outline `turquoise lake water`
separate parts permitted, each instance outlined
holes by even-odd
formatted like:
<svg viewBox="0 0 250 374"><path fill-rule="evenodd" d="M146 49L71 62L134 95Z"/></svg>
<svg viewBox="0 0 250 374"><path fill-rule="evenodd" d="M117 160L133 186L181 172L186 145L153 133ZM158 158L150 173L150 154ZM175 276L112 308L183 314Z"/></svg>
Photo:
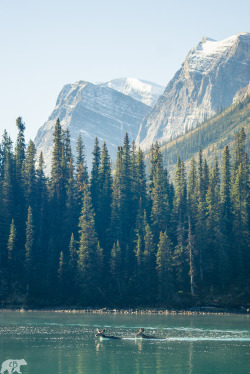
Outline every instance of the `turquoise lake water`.
<svg viewBox="0 0 250 374"><path fill-rule="evenodd" d="M0 366L6 359L14 360L23 359L27 362L27 366L20 366L23 374L121 374L245 374L250 373L250 316L244 315L137 315L67 313L43 312L0 312ZM135 340L134 336L140 327L144 327L146 333L166 338L166 340ZM106 327L106 334L114 335L124 338L120 340L109 340L101 341L95 337L96 329Z"/></svg>

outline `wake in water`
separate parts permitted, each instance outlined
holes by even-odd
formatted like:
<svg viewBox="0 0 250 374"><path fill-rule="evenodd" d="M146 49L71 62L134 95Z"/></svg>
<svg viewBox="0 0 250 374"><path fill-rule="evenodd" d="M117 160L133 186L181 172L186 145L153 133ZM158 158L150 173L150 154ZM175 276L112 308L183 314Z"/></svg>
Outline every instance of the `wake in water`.
<svg viewBox="0 0 250 374"><path fill-rule="evenodd" d="M167 342L176 341L190 342L201 341L218 341L231 342L229 341L250 342L250 337L247 331L229 331L215 330L189 329L180 328L178 329L168 329L176 332L177 331L183 333L188 331L189 336L178 336L160 337L144 334L144 328L140 328L134 337L119 337L111 335L109 336L104 334L105 329L101 330L97 329L97 333L95 336L100 338L100 340L109 340L116 339L132 341L138 340L163 341L169 341Z"/></svg>

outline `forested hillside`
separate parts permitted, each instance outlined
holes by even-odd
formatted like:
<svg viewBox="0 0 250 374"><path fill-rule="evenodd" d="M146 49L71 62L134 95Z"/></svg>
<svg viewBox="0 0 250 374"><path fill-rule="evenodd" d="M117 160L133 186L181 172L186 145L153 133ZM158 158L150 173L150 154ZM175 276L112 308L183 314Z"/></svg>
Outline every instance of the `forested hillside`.
<svg viewBox="0 0 250 374"><path fill-rule="evenodd" d="M163 155L163 160L164 166L168 168L169 171L173 172L179 155L186 162L189 169L190 165L190 161L193 156L198 156L198 147L201 146L209 164L212 165L216 156L221 163L224 146L228 145L230 150L232 150L236 133L243 127L244 127L247 138L246 147L248 155L250 150L250 137L248 136L250 132L250 95L244 101L234 104L225 110L217 108L219 113L213 118L206 121L195 129L171 141L164 145L162 145L160 149Z"/></svg>
<svg viewBox="0 0 250 374"><path fill-rule="evenodd" d="M243 127L236 133L233 152L225 143L220 166L216 158L211 168L199 147L197 160L192 159L188 176L182 158L177 158L174 180L170 180L160 149L157 143L150 148L150 172L147 180L143 152L131 144L126 134L123 146L118 147L115 170L111 173L111 162L105 142L101 148L96 138L91 172L87 170L82 139L78 137L76 161L72 156L69 131L64 132L57 119L53 137L53 152L50 178L46 178L43 169L44 165L42 153L38 156L32 140L26 147L24 135L25 127L21 118L17 118L17 126L19 131L15 148L6 131L2 138L0 158L0 306L12 305L37 307L63 305L71 306L152 307L178 307L198 305L246 305L250 303L250 263L249 230L250 223L249 162L246 150L246 134Z"/></svg>

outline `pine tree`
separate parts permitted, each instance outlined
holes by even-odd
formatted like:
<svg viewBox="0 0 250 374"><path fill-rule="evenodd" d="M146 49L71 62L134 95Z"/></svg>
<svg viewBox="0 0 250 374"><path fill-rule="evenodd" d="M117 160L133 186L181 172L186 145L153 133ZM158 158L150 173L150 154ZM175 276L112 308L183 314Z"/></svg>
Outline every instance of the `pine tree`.
<svg viewBox="0 0 250 374"><path fill-rule="evenodd" d="M33 254L34 246L34 228L33 223L32 210L30 206L29 205L28 211L28 215L26 223L26 232L25 253L25 267L26 273L27 291L27 295L29 295L30 287L32 280L33 259L34 253Z"/></svg>
<svg viewBox="0 0 250 374"><path fill-rule="evenodd" d="M66 187L66 199L65 222L65 231L64 235L66 241L68 237L69 237L71 233L75 230L78 217L77 216L77 212L76 191L76 185L74 175L74 170L73 157L71 156L68 166L67 165L68 173L67 171L68 177Z"/></svg>
<svg viewBox="0 0 250 374"><path fill-rule="evenodd" d="M232 215L231 192L231 172L230 155L228 146L225 146L225 147L223 151L222 166L222 171L221 194L221 207L222 211L221 212L223 219L224 224L223 227L223 231L225 235L229 237L231 231L232 225Z"/></svg>
<svg viewBox="0 0 250 374"><path fill-rule="evenodd" d="M35 208L33 211L34 220L36 223L36 241L35 239L36 257L37 269L36 273L37 277L37 282L41 283L44 278L47 271L46 264L47 266L48 251L47 251L49 239L50 232L49 227L49 216L48 212L49 210L48 193L48 189L44 172L44 161L42 151L39 156L38 165L36 172L36 201Z"/></svg>
<svg viewBox="0 0 250 374"><path fill-rule="evenodd" d="M102 148L100 169L99 172L99 185L101 193L99 194L98 209L97 207L96 222L97 232L101 246L107 249L107 242L106 237L107 231L110 225L111 219L112 190L112 185L111 164L110 157L108 153L107 147L105 141Z"/></svg>
<svg viewBox="0 0 250 374"><path fill-rule="evenodd" d="M196 162L194 158L191 159L191 164L189 173L188 177L187 196L187 200L189 215L191 215L194 220L197 215L197 208L198 198L197 194L198 190L197 181L197 177Z"/></svg>
<svg viewBox="0 0 250 374"><path fill-rule="evenodd" d="M62 251L61 250L59 258L58 273L59 291L59 299L60 301L64 301L67 297L67 283L66 285L67 279L67 264L65 258L64 252Z"/></svg>
<svg viewBox="0 0 250 374"><path fill-rule="evenodd" d="M123 243L130 236L132 231L131 229L135 222L135 218L134 199L135 197L133 193L134 192L133 187L132 163L132 157L131 148L127 132L124 139L122 158L122 182L121 180L123 193L124 198L122 202L123 229Z"/></svg>
<svg viewBox="0 0 250 374"><path fill-rule="evenodd" d="M54 145L52 155L52 163L51 178L51 182L52 196L59 200L65 197L63 179L63 172L62 168L63 164L64 149L63 144L63 134L61 125L59 119L57 119L54 132L53 135L53 141Z"/></svg>
<svg viewBox="0 0 250 374"><path fill-rule="evenodd" d="M152 204L151 217L152 225L156 242L157 242L159 237L160 231L165 231L170 220L169 215L168 192L167 194L165 175L162 163L161 157L155 166L155 169L153 179L153 184L151 196Z"/></svg>
<svg viewBox="0 0 250 374"><path fill-rule="evenodd" d="M10 262L15 260L15 245L17 237L16 228L14 223L14 219L12 219L10 227L10 232L7 246L8 250L8 259Z"/></svg>
<svg viewBox="0 0 250 374"><path fill-rule="evenodd" d="M51 269L53 274L56 274L56 270L58 265L59 253L59 248L62 248L64 244L64 237L65 227L64 222L66 207L66 191L65 156L63 140L63 133L61 125L59 119L57 119L53 136L53 143L54 143L52 155L52 165L50 187L51 202L50 203L50 217L51 233L54 238L50 240L51 255L51 259L54 259L50 262L56 267ZM53 242L55 246L53 249L51 246Z"/></svg>
<svg viewBox="0 0 250 374"><path fill-rule="evenodd" d="M100 170L101 156L101 152L98 139L96 138L95 140L94 149L92 153L93 155L92 169L91 172L90 189L93 207L95 214L96 214L98 208L99 202L99 197L101 193L100 188L100 180L99 176Z"/></svg>
<svg viewBox="0 0 250 374"><path fill-rule="evenodd" d="M113 280L112 285L112 295L115 300L121 300L122 296L121 275L122 277L122 261L121 250L120 245L118 240L113 246L111 253L110 268L111 276Z"/></svg>
<svg viewBox="0 0 250 374"><path fill-rule="evenodd" d="M208 272L210 277L209 284L215 287L220 286L224 287L228 279L228 261L227 256L225 250L225 238L223 234L221 229L220 214L220 175L217 158L216 158L211 172L209 184L206 197L206 204L207 208L206 219L207 246L208 250L207 250L205 259Z"/></svg>
<svg viewBox="0 0 250 374"><path fill-rule="evenodd" d="M1 240L0 245L1 249L2 261L3 265L7 264L8 254L7 249L7 245L9 234L9 229L12 219L14 215L15 207L15 199L14 195L15 191L14 162L14 158L12 148L12 141L5 132L3 143L3 150L4 166L2 184L2 199L1 203L2 207L1 234Z"/></svg>
<svg viewBox="0 0 250 374"><path fill-rule="evenodd" d="M144 286L146 293L144 300L148 303L152 303L155 300L157 291L157 286L156 263L156 246L154 240L153 233L150 226L147 221L146 213L144 210L144 229L145 233L144 238L144 244L143 263L143 267L145 275L145 281Z"/></svg>
<svg viewBox="0 0 250 374"><path fill-rule="evenodd" d="M8 257L8 279L9 289L11 289L13 281L17 280L16 279L17 271L17 262L18 264L17 257L17 245L16 247L17 239L17 233L14 221L14 219L12 219L10 227L9 236L7 245Z"/></svg>
<svg viewBox="0 0 250 374"><path fill-rule="evenodd" d="M246 136L244 128L240 128L242 129L236 134L235 138L234 153L233 172L232 171L233 179L234 179L236 173L239 166L242 162L246 153L246 147L245 143L246 139Z"/></svg>
<svg viewBox="0 0 250 374"><path fill-rule="evenodd" d="M185 166L183 162L182 163L179 157L178 157L175 176L175 186L176 184L175 193L175 199L174 203L175 209L175 213L177 217L179 224L184 225L185 223L186 214L187 208L187 189L185 171Z"/></svg>
<svg viewBox="0 0 250 374"><path fill-rule="evenodd" d="M250 189L249 174L249 162L247 154L245 152L245 140L246 138L244 129L240 129L242 130L236 134L234 152L235 157L234 162L232 185L232 197L233 205L232 203L233 217L233 234L234 250L232 254L234 269L234 274L238 282L241 284L245 284L246 275L250 266L249 262L250 258L249 253L250 246L249 235L249 193Z"/></svg>
<svg viewBox="0 0 250 374"><path fill-rule="evenodd" d="M15 150L15 168L14 191L14 204L15 206L14 217L16 224L17 231L19 232L18 246L23 247L25 238L23 234L25 230L24 224L25 222L25 218L24 213L25 209L24 188L23 169L25 158L25 148L26 148L24 135L25 127L21 117L17 117L16 124L18 129L18 133L16 145Z"/></svg>
<svg viewBox="0 0 250 374"><path fill-rule="evenodd" d="M207 242L206 241L206 193L207 187L205 183L206 178L204 178L204 168L203 155L201 147L199 147L198 164L198 172L197 195L198 199L197 212L195 223L195 232L196 240L198 251L199 265L198 263L200 278L200 283L204 283L204 269L205 265L204 258L204 253L206 253Z"/></svg>
<svg viewBox="0 0 250 374"><path fill-rule="evenodd" d="M159 293L158 297L160 302L171 299L173 291L172 267L172 255L173 247L171 242L166 233L160 232L160 236L159 240L157 253L156 258L156 262L157 266L156 268L158 276L158 281Z"/></svg>
<svg viewBox="0 0 250 374"><path fill-rule="evenodd" d="M187 243L187 253L188 257L189 273L188 271L191 295L194 296L195 292L195 285L196 287L195 281L196 275L195 260L196 254L194 240L194 236L192 230L191 220L189 216L188 236Z"/></svg>
<svg viewBox="0 0 250 374"><path fill-rule="evenodd" d="M94 301L94 296L93 292L95 284L96 274L98 270L96 264L97 257L96 254L98 243L97 237L95 229L94 214L93 208L92 206L90 193L86 184L85 187L83 202L79 224L79 241L78 264L78 281L80 288L80 293L83 299L82 302L90 301Z"/></svg>
<svg viewBox="0 0 250 374"><path fill-rule="evenodd" d="M117 241L121 242L123 238L123 234L122 230L123 226L123 216L122 218L123 207L124 193L122 183L123 178L122 157L123 151L122 147L118 147L117 153L115 173L113 180L112 191L111 217L111 221L108 233L110 247L112 247L113 243L117 242Z"/></svg>
<svg viewBox="0 0 250 374"><path fill-rule="evenodd" d="M81 134L80 133L77 141L76 152L77 150L76 167L76 186L77 196L76 194L78 208L77 211L77 216L79 216L81 210L83 197L84 185L89 183L88 182L88 173L85 159L84 146L82 140Z"/></svg>
<svg viewBox="0 0 250 374"><path fill-rule="evenodd" d="M24 168L23 172L25 188L25 193L27 204L32 206L34 208L35 204L36 192L35 194L36 184L36 177L35 162L36 150L34 142L30 139L27 150L24 164Z"/></svg>
<svg viewBox="0 0 250 374"><path fill-rule="evenodd" d="M73 157L72 152L70 138L70 132L67 128L63 134L63 146L65 158L66 175L66 179L69 179L70 177L70 175L68 175L67 171L69 171L70 165L72 162Z"/></svg>
<svg viewBox="0 0 250 374"><path fill-rule="evenodd" d="M135 162L136 164L136 182L137 202L141 201L142 206L146 210L147 196L146 173L145 169L145 165L144 156L142 150L139 148L137 153Z"/></svg>
<svg viewBox="0 0 250 374"><path fill-rule="evenodd" d="M22 117L18 117L16 121L16 123L18 130L18 134L15 151L16 171L16 181L20 188L22 185L22 171L23 163L25 159L25 147L26 149L25 142L24 132L25 130L25 125L22 121Z"/></svg>

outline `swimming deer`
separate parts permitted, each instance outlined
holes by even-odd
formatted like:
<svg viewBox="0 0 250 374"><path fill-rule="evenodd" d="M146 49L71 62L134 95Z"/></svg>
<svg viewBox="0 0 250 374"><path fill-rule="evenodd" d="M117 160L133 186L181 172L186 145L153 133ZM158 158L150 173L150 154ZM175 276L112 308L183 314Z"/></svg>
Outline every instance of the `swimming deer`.
<svg viewBox="0 0 250 374"><path fill-rule="evenodd" d="M119 337L113 336L109 336L105 335L105 333L106 329L101 330L101 332L98 328L97 330L97 334L94 336L99 337L102 339L122 339Z"/></svg>
<svg viewBox="0 0 250 374"><path fill-rule="evenodd" d="M144 333L144 328L140 328L138 332L135 336L135 338L151 339L160 339L162 340L166 338L159 338L154 336L146 335Z"/></svg>

